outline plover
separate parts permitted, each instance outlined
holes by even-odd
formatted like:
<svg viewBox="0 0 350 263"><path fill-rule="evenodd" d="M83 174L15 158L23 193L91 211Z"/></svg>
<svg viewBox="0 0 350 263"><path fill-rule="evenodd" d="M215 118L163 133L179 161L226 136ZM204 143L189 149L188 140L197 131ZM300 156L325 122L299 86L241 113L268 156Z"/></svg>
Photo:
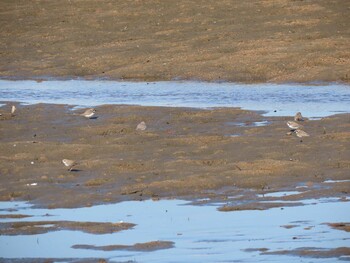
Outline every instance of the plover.
<svg viewBox="0 0 350 263"><path fill-rule="evenodd" d="M15 105L12 105L11 110L11 115L14 116L14 114L16 110L16 109Z"/></svg>
<svg viewBox="0 0 350 263"><path fill-rule="evenodd" d="M296 131L295 129L296 136L300 138L301 138L300 142L303 142L302 137L309 137L310 135L304 131L299 129L297 129Z"/></svg>
<svg viewBox="0 0 350 263"><path fill-rule="evenodd" d="M73 167L77 165L77 162L73 160L65 159L63 159L62 162L67 168L68 166L68 171L72 171Z"/></svg>
<svg viewBox="0 0 350 263"><path fill-rule="evenodd" d="M286 123L289 128L293 131L298 129L302 127L301 125L293 121L289 121Z"/></svg>
<svg viewBox="0 0 350 263"><path fill-rule="evenodd" d="M300 138L305 137L309 137L310 135L304 131L299 129L298 129L296 130L295 131L296 135Z"/></svg>
<svg viewBox="0 0 350 263"><path fill-rule="evenodd" d="M142 131L146 130L147 127L144 121L141 122L137 125L136 130L141 130Z"/></svg>
<svg viewBox="0 0 350 263"><path fill-rule="evenodd" d="M80 115L90 119L91 118L95 115L96 110L93 108L89 109L88 109L82 114Z"/></svg>
<svg viewBox="0 0 350 263"><path fill-rule="evenodd" d="M297 112L294 118L295 121L304 121L304 117L303 119L301 112Z"/></svg>

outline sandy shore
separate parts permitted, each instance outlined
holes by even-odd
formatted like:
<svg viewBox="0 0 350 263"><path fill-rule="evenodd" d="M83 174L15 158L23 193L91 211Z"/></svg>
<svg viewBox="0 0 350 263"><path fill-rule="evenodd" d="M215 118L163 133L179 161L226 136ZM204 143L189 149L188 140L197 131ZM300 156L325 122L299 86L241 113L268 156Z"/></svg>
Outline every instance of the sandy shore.
<svg viewBox="0 0 350 263"><path fill-rule="evenodd" d="M242 209L265 209L277 204L267 204L255 203L256 195L274 191L297 190L302 192L297 196L286 197L285 201L321 196L347 198L350 182L334 183L322 183L328 179L338 180L349 179L350 133L350 114L337 115L319 120L308 120L303 122L304 129L311 135L302 141L294 135L286 135L289 130L285 122L293 117L263 117L255 112L231 108L204 110L185 108L168 108L132 106L101 106L97 108L98 118L91 120L78 115L81 111L72 111L71 106L42 104L29 106L17 105L16 117L9 114L11 103L0 108L0 145L0 200L29 200L36 204L48 207L75 207L126 200L137 200L167 198L195 199L204 197L224 201L230 196L242 196L236 207L224 207L223 211ZM78 160L77 171L68 172L61 162L64 158ZM135 127L140 121L145 121L148 128L144 131L136 131ZM258 127L253 122L268 121L270 125Z"/></svg>
<svg viewBox="0 0 350 263"><path fill-rule="evenodd" d="M286 0L216 1L133 1L95 1L91 0L75 1L1 1L0 6L0 51L0 77L28 78L55 77L70 78L74 77L149 80L194 79L215 81L264 82L342 81L348 83L350 79L350 2L342 0L319 0L297 1Z"/></svg>

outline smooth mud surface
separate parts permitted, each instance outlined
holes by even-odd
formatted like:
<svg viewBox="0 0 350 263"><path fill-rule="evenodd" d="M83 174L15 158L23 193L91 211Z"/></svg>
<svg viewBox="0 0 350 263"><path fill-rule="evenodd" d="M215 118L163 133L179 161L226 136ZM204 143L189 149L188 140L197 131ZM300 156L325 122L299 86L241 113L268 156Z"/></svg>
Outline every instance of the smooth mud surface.
<svg viewBox="0 0 350 263"><path fill-rule="evenodd" d="M217 80L240 82L298 82L321 81L343 81L349 83L350 77L350 55L349 47L350 35L349 0L317 0L293 1L289 0L213 1L146 1L102 1L86 0L84 1L1 1L0 6L0 76L19 78L73 77L96 78L154 80L186 79Z"/></svg>

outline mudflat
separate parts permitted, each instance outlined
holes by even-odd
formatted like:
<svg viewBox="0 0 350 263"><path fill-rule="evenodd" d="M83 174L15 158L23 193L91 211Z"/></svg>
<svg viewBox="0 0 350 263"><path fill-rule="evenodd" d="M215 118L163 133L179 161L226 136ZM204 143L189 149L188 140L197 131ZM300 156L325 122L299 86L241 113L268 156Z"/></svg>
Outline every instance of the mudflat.
<svg viewBox="0 0 350 263"><path fill-rule="evenodd" d="M199 109L183 108L105 105L97 107L96 119L88 119L80 115L85 109L73 110L73 106L44 104L28 105L16 104L17 110L14 116L10 115L11 102L0 108L0 186L0 200L28 200L37 205L51 208L62 207L77 207L128 200L135 200L171 198L194 200L198 198L208 198L212 201L224 201L234 195L237 206L223 206L222 211L249 209L267 209L271 207L285 206L289 203L258 203L256 195L277 191L301 191L296 195L288 195L277 200L293 201L310 198L331 197L347 199L350 184L349 180L350 157L350 114L340 114L316 120L307 120L300 122L311 137L297 138L294 133L290 135L286 122L294 117L264 117L258 112L229 108ZM62 164L62 159L72 159L78 162L71 172ZM147 130L135 130L140 121L146 122ZM266 120L267 126L256 126Z"/></svg>
<svg viewBox="0 0 350 263"><path fill-rule="evenodd" d="M107 0L103 1L86 0L82 1L70 1L0 1L0 76L7 78L70 78L74 77L149 80L194 79L214 81L257 82L298 82L321 81L341 81L350 83L350 2L342 0L305 0L295 1L291 0L211 1L136 1L132 0L120 1Z"/></svg>
<svg viewBox="0 0 350 263"><path fill-rule="evenodd" d="M231 108L206 109L107 105L97 107L97 117L90 120L80 115L86 109L75 109L69 105L46 104L26 105L13 102L6 102L0 109L0 201L26 200L37 206L52 208L70 208L132 200L187 199L198 205L209 203L221 203L220 212L304 205L301 200L326 197L345 202L349 201L350 114L340 114L316 120L306 120L300 123L310 137L298 138L285 124L294 117L265 117L258 112ZM330 0L172 1L107 0L55 1L6 1L0 1L0 79L70 79L74 78L148 81L181 79L188 80L272 83L299 82L350 82L350 1ZM2 223L0 232L4 235L21 235L45 233L64 229L96 234L112 233L133 228L134 224L63 221L39 221L34 223L30 221ZM72 248L102 251L126 250L131 251L151 251L174 247L173 241L153 241L131 245L115 244L101 246L76 243ZM337 257L349 255L349 247L340 247L326 251L306 247L302 249L271 251L267 248L256 248L263 254L290 255L317 257ZM349 231L349 222L325 222L334 229ZM47 262L47 259L2 259L2 262ZM2 219L27 218L29 214L1 214ZM70 170L62 164L62 159L72 159L78 164ZM135 130L142 120L147 125L146 130ZM11 116L11 105L16 105L17 109ZM79 262L97 262L84 259ZM296 225L284 225L286 229Z"/></svg>

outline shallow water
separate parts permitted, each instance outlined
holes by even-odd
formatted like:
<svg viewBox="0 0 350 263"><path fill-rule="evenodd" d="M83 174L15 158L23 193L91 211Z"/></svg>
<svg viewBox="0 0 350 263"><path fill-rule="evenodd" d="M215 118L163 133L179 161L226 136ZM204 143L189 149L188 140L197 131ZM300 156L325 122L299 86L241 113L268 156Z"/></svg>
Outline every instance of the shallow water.
<svg viewBox="0 0 350 263"><path fill-rule="evenodd" d="M337 183L350 182L350 180L326 180L322 183Z"/></svg>
<svg viewBox="0 0 350 263"><path fill-rule="evenodd" d="M227 125L231 126L246 127L260 127L269 125L272 122L266 121L260 121L256 122L248 122L250 123L242 122L227 122Z"/></svg>
<svg viewBox="0 0 350 263"><path fill-rule="evenodd" d="M260 195L262 197L283 197L293 195L297 195L301 193L302 192L294 191L287 191L285 192L276 192L268 193Z"/></svg>
<svg viewBox="0 0 350 263"><path fill-rule="evenodd" d="M76 231L69 231L65 230L36 235L0 236L0 257L7 258L64 258L76 258L101 257L116 261L159 262L294 262L300 262L301 258L292 256L261 255L260 252L248 252L244 249L259 248L267 248L271 251L309 247L328 249L348 246L350 238L350 233L333 229L324 223L349 222L350 202L340 202L334 199L322 199L318 200L304 200L305 206L277 208L261 211L249 211L221 212L217 211L217 206L194 206L185 201L176 200L129 202L74 209L35 209L29 204L22 202L0 202L0 214L24 214L34 216L22 219L0 219L0 222L31 221L55 221L59 220L101 222L118 222L122 221L137 224L136 228L112 234L95 235ZM121 251L98 251L82 249L74 249L70 247L77 244L83 244L100 246L121 244L129 245L158 240L175 242L174 248L149 252ZM302 262L336 262L337 258L302 258ZM283 226L294 225L290 230Z"/></svg>
<svg viewBox="0 0 350 263"><path fill-rule="evenodd" d="M308 85L286 84L281 85L269 84L250 84L216 83L181 81L145 82L125 82L98 80L91 81L81 80L53 80L38 82L29 80L19 81L0 80L0 101L18 101L26 103L46 103L67 104L83 106L95 106L103 104L129 104L151 106L176 106L209 108L207 107L240 107L245 109L266 111L268 116L290 116L300 111L307 117L321 117L350 111L350 86L338 84L322 85Z"/></svg>

